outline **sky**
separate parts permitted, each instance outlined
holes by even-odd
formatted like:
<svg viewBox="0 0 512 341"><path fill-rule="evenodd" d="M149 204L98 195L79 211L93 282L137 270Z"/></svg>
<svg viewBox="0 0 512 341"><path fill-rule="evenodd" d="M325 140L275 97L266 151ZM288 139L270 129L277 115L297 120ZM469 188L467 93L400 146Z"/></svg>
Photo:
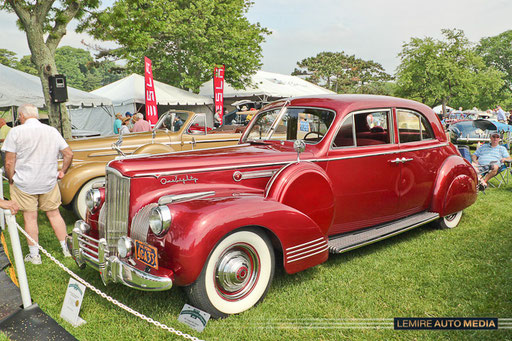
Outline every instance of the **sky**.
<svg viewBox="0 0 512 341"><path fill-rule="evenodd" d="M254 2L247 15L250 22L259 23L273 32L263 44L263 71L290 74L302 59L314 56L323 51L338 52L343 51L347 54L366 60L372 60L381 64L388 73L393 74L400 62L398 55L403 45L413 37L423 38L425 37L442 38L441 29L462 29L470 41L476 43L482 38L497 35L512 28L512 1L508 0L330 0L253 0ZM20 56L30 54L24 33L18 30L15 24L16 15L0 11L0 47L16 52ZM89 36L73 32L73 22L68 28L68 32L59 46L69 45L74 47L87 48L81 43L82 39L89 43L106 44L101 42L94 42Z"/></svg>

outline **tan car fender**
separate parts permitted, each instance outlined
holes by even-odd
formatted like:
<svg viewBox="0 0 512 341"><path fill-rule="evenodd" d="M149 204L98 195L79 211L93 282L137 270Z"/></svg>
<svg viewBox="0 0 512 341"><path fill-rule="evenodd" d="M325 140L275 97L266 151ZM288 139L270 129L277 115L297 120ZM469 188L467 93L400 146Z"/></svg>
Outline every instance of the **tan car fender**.
<svg viewBox="0 0 512 341"><path fill-rule="evenodd" d="M86 182L96 177L105 176L105 169L107 161L90 161L86 163L75 163L70 167L65 175L59 182L59 188L60 186L62 204L66 205L70 204L77 193Z"/></svg>
<svg viewBox="0 0 512 341"><path fill-rule="evenodd" d="M133 153L134 154L162 154L166 153L175 152L176 150L169 146L161 143L152 143L150 144L146 144L137 148Z"/></svg>

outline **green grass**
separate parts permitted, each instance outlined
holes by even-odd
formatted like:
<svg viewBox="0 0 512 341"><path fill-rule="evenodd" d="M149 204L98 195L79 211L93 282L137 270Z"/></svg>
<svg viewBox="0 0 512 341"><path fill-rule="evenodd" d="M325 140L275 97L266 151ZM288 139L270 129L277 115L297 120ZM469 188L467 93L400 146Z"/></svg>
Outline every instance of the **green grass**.
<svg viewBox="0 0 512 341"><path fill-rule="evenodd" d="M439 317L512 317L512 267L510 253L512 249L512 211L510 207L512 185L503 188L487 190L485 195L480 194L477 203L466 210L460 225L454 230L439 230L424 226L390 239L340 255L331 255L328 262L294 275L287 275L282 269L278 269L269 293L261 304L244 313L221 320L210 320L204 333L198 333L177 321L178 314L187 301L184 293L178 287L166 292L149 293L133 290L118 284L103 287L97 271L91 269L79 270L72 260L65 259L63 263L98 288L141 313L174 328L206 340L368 340L450 339L459 340L485 340L512 339L512 333L506 330L490 331L397 331L386 329L340 329L335 323L348 318ZM26 265L33 300L79 340L182 339L133 316L87 290L81 309L81 316L88 323L76 329L58 317L69 277L45 256L41 266ZM62 261L60 247L44 215L40 214L40 244ZM62 211L70 232L75 219L68 211ZM25 253L28 248L23 240L22 246ZM22 224L22 218L18 215L17 221ZM326 322L319 328L319 322Z"/></svg>

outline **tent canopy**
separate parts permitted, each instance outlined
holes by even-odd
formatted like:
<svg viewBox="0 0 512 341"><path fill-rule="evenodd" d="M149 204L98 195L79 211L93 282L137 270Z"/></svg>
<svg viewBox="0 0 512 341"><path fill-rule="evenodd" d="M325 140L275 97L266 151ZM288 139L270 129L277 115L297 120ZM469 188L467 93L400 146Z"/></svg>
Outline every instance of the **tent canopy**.
<svg viewBox="0 0 512 341"><path fill-rule="evenodd" d="M145 104L145 80L143 76L136 74L131 75L91 92L93 94L105 97L110 98L115 106L121 106L134 103ZM158 105L182 106L185 105L205 105L212 104L212 99L186 91L158 81L154 81L156 99Z"/></svg>
<svg viewBox="0 0 512 341"><path fill-rule="evenodd" d="M45 106L45 103L40 78L0 64L0 108L19 106L26 103L30 103L40 108ZM111 105L111 100L67 86L68 96L67 106L85 106L89 107L94 106Z"/></svg>
<svg viewBox="0 0 512 341"><path fill-rule="evenodd" d="M258 71L252 78L251 85L244 89L236 90L226 81L224 89L224 98L245 97L274 97L281 98L303 96L329 94L335 94L335 92L326 89L304 80L296 76L286 75L262 71ZM201 96L213 97L213 82L209 81L202 84L200 91Z"/></svg>

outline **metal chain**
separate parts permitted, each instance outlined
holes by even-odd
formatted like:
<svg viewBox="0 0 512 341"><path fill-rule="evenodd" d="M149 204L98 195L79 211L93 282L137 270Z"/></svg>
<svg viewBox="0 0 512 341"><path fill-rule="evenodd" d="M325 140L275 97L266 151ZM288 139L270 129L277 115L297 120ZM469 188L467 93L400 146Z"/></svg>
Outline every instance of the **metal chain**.
<svg viewBox="0 0 512 341"><path fill-rule="evenodd" d="M38 249L49 258L63 270L78 281L94 292L98 295L110 302L135 316L140 318L154 325L184 338L189 339L195 341L202 341L196 337L190 335L182 332L157 321L140 313L118 301L110 296L104 293L92 285L70 270L55 258L47 251L31 238L21 227L17 222L16 224L17 228L23 233L28 240L37 245Z"/></svg>

